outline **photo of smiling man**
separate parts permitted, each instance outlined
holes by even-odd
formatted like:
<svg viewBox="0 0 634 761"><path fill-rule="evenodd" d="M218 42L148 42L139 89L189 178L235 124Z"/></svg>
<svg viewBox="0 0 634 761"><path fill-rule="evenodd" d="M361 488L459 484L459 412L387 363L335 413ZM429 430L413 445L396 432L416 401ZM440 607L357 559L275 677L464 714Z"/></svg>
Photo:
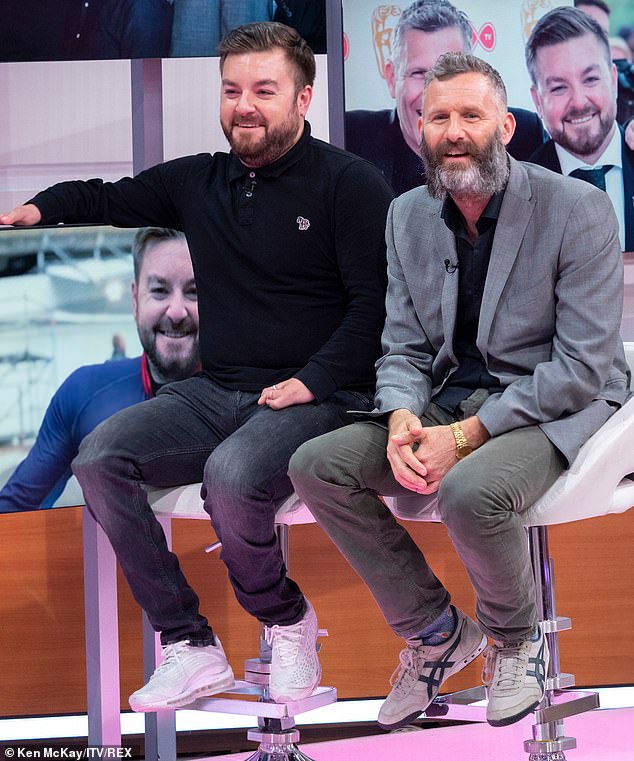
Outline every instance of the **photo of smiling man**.
<svg viewBox="0 0 634 761"><path fill-rule="evenodd" d="M51 399L32 447L0 491L0 513L19 512L53 507L71 476L71 464L84 437L115 412L150 398L165 384L190 377L199 369L198 320L197 293L189 251L184 234L171 229L153 227L139 229L132 245L134 272L132 287L133 314L143 355L79 367L64 380Z"/></svg>
<svg viewBox="0 0 634 761"><path fill-rule="evenodd" d="M574 7L559 7L545 15L536 24L526 45L526 62L532 83L531 92L536 108L552 138L536 151L528 160L557 172L587 181L608 193L619 223L619 237L622 250L634 251L634 152L627 146L622 128L616 122L617 100L617 73L611 57L608 39L600 25L591 17Z"/></svg>

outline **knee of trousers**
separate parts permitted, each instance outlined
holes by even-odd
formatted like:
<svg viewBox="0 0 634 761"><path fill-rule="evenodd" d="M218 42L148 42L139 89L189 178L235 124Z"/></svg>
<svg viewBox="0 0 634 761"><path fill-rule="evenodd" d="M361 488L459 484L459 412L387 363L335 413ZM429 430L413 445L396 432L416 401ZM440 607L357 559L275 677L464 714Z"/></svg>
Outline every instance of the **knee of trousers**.
<svg viewBox="0 0 634 761"><path fill-rule="evenodd" d="M444 477L438 492L438 507L443 522L452 531L465 535L477 536L479 532L494 525L496 520L508 513L508 508L504 504L503 494L496 492L493 484L483 482L459 466L455 466Z"/></svg>
<svg viewBox="0 0 634 761"><path fill-rule="evenodd" d="M218 448L207 459L204 469L202 494L207 510L214 508L214 515L226 511L236 521L239 516L233 512L240 507L240 512L247 511L250 504L255 506L272 499L272 482L276 474L268 471L265 464L245 457L240 457L240 453L229 449Z"/></svg>
<svg viewBox="0 0 634 761"><path fill-rule="evenodd" d="M340 486L358 487L360 480L360 458L355 457L355 452L345 446L344 440L349 432L344 428L320 436L306 442L299 447L291 458L289 465L288 474L295 490L302 498L306 500L329 485Z"/></svg>

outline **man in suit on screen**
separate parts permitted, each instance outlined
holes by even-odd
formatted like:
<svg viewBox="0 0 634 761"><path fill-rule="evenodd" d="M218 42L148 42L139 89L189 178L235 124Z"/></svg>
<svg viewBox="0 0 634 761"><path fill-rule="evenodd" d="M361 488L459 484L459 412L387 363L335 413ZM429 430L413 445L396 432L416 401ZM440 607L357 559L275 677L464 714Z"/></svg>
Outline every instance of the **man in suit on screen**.
<svg viewBox="0 0 634 761"><path fill-rule="evenodd" d="M593 18L576 8L562 7L553 10L541 18L534 28L526 46L526 63L532 82L531 93L536 106L552 138L535 152L529 160L559 173L584 179L608 193L619 221L619 236L622 250L634 251L634 152L627 146L624 130L617 124L617 74L606 33Z"/></svg>

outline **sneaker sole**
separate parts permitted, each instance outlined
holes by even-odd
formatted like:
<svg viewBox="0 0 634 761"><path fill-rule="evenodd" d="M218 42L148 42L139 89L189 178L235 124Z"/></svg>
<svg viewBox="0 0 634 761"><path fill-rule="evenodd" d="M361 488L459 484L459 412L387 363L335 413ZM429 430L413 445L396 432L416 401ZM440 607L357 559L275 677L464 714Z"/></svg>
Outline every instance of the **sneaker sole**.
<svg viewBox="0 0 634 761"><path fill-rule="evenodd" d="M446 679L458 673L482 653L486 647L487 643L487 638L483 635L477 648L466 656L451 670L447 674ZM378 726L387 731L399 729L407 725L417 718L427 710L433 701L424 708L412 713L405 717L393 723L387 724L377 720Z"/></svg>
<svg viewBox="0 0 634 761"><path fill-rule="evenodd" d="M487 718L487 722L490 726L497 727L509 726L523 719L535 710L541 702L540 700L533 703L518 713L511 716L500 719L491 719Z"/></svg>
<svg viewBox="0 0 634 761"><path fill-rule="evenodd" d="M130 703L131 709L135 712L154 712L171 710L185 706L190 704L200 697L208 697L225 691L231 689L235 686L235 680L232 672L221 682L210 685L199 687L192 691L178 697L148 705Z"/></svg>

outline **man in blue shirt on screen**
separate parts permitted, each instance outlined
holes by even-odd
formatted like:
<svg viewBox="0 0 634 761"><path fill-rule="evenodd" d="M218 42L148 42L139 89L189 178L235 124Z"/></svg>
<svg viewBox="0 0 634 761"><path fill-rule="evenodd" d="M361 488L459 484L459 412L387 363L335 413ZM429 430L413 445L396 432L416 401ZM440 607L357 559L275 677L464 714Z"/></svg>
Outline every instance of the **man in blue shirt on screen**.
<svg viewBox="0 0 634 761"><path fill-rule="evenodd" d="M52 398L33 447L0 491L0 513L27 511L53 507L71 475L71 464L83 438L100 423L119 410L153 397L161 385L189 377L199 368L197 292L189 252L184 234L167 228L143 228L136 234L133 245L134 279L132 286L133 312L143 352L142 356L80 367L65 380Z"/></svg>

